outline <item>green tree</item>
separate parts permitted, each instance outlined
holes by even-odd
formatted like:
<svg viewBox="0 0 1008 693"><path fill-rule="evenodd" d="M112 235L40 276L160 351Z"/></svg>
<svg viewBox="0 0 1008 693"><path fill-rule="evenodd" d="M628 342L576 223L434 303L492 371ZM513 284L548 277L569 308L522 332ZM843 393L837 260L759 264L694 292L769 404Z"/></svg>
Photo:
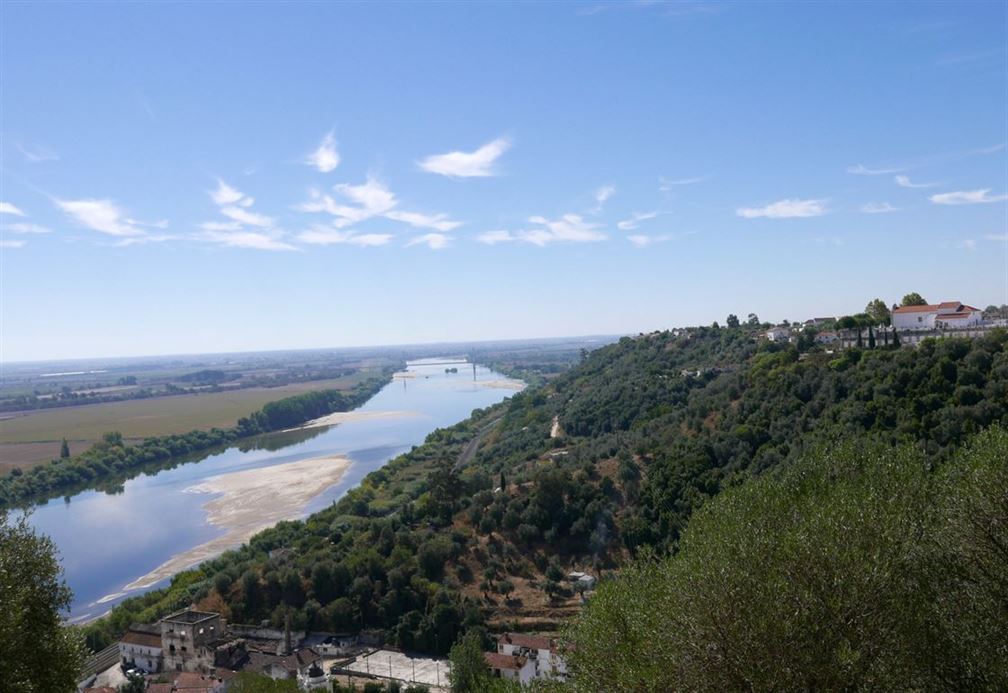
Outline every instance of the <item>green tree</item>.
<svg viewBox="0 0 1008 693"><path fill-rule="evenodd" d="M567 634L573 645L568 655L577 690L1005 690L1008 686L1008 557L1008 433L996 429L981 436L970 449L936 475L920 449L873 445L824 447L781 473L764 475L723 492L693 515L675 557L660 559L646 553L617 579L603 584Z"/></svg>
<svg viewBox="0 0 1008 693"><path fill-rule="evenodd" d="M66 438L63 438L62 440L60 452L60 458L70 458L70 450L68 442Z"/></svg>
<svg viewBox="0 0 1008 693"><path fill-rule="evenodd" d="M267 676L248 672L242 672L235 677L228 689L231 693L295 693L299 690L296 681L292 679L288 680L273 679Z"/></svg>
<svg viewBox="0 0 1008 693"><path fill-rule="evenodd" d="M754 313L750 313L747 317L747 324L751 327L760 327L760 321L758 315Z"/></svg>
<svg viewBox="0 0 1008 693"><path fill-rule="evenodd" d="M891 317L890 311L885 302L878 298L875 298L867 304L865 311L872 319L876 325L889 325Z"/></svg>
<svg viewBox="0 0 1008 693"><path fill-rule="evenodd" d="M726 324L728 328L734 329L740 327L740 322L736 314L729 314L726 319Z"/></svg>
<svg viewBox="0 0 1008 693"><path fill-rule="evenodd" d="M873 328L870 324L868 327L868 348L873 350L876 346L876 339Z"/></svg>
<svg viewBox="0 0 1008 693"><path fill-rule="evenodd" d="M917 292L911 292L904 296L901 301L901 306L908 306L927 305L927 301Z"/></svg>
<svg viewBox="0 0 1008 693"><path fill-rule="evenodd" d="M7 690L29 693L45 693L74 690L83 661L85 649L81 632L75 627L64 625L62 617L69 608L72 596L63 579L54 544L50 538L35 534L24 514L12 523L5 512L0 512L0 654L0 686Z"/></svg>
<svg viewBox="0 0 1008 693"><path fill-rule="evenodd" d="M490 678L490 672L485 661L481 639L478 633L474 631L468 631L451 649L449 655L451 666L448 676L451 693L479 693L485 689L485 685Z"/></svg>

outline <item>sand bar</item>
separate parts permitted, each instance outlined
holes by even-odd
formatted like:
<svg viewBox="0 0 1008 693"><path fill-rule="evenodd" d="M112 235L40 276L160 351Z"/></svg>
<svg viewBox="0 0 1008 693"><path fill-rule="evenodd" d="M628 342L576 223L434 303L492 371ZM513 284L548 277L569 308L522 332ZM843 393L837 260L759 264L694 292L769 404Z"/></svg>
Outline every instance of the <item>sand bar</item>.
<svg viewBox="0 0 1008 693"><path fill-rule="evenodd" d="M319 427L331 426L348 422L384 419L400 419L420 416L418 412L393 410L383 411L367 411L356 410L345 412L336 412L307 422L293 429L286 429L290 431Z"/></svg>
<svg viewBox="0 0 1008 693"><path fill-rule="evenodd" d="M500 379L477 381L473 384L484 387L494 389L509 389L517 391L521 391L527 387L526 383L520 380L507 378Z"/></svg>
<svg viewBox="0 0 1008 693"><path fill-rule="evenodd" d="M174 556L149 573L126 585L123 591L143 589L177 573L243 544L260 531L281 521L300 518L309 501L340 480L351 463L346 457L333 456L305 460L224 474L208 478L199 484L188 488L185 492L222 494L204 504L209 523L227 530L224 535Z"/></svg>

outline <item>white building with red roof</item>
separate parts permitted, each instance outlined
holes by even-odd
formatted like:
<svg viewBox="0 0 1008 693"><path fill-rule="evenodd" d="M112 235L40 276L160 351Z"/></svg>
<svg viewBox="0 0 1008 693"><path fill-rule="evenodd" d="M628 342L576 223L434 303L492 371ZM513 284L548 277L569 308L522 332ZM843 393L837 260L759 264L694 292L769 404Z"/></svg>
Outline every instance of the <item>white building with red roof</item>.
<svg viewBox="0 0 1008 693"><path fill-rule="evenodd" d="M496 653L487 653L484 657L496 676L515 679L524 684L534 678L564 680L567 672L566 663L559 652L556 639L543 636L518 633L505 633L497 637L498 646Z"/></svg>
<svg viewBox="0 0 1008 693"><path fill-rule="evenodd" d="M950 301L937 304L909 306L894 306L891 313L892 326L898 330L927 330L939 328L961 328L979 325L982 321L982 310L962 303L958 301Z"/></svg>

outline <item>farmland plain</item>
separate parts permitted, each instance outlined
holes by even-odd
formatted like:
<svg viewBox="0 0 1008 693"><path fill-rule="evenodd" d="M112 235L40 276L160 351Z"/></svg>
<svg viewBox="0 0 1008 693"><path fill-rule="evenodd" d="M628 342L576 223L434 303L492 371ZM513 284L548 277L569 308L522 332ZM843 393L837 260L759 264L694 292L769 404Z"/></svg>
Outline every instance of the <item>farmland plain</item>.
<svg viewBox="0 0 1008 693"><path fill-rule="evenodd" d="M15 467L26 468L58 457L62 438L68 439L73 454L83 451L108 431L119 431L127 440L235 425L237 419L260 409L266 403L309 391L327 389L349 389L374 372L365 370L341 378L295 383L271 388L257 387L199 394L190 394L40 410L6 415L0 422L0 475Z"/></svg>

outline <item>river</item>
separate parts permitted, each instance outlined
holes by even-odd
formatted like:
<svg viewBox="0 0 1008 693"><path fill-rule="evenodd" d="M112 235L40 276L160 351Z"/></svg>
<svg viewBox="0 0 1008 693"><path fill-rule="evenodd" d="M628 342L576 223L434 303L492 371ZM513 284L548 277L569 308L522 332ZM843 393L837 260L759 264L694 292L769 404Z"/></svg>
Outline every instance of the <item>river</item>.
<svg viewBox="0 0 1008 693"><path fill-rule="evenodd" d="M335 501L372 471L421 442L435 429L463 421L475 409L492 405L515 393L518 385L489 369L463 362L446 364L444 359L410 362L405 373L397 376L356 411L376 414L332 426L269 434L197 456L182 465L129 479L116 493L90 490L65 499L55 499L37 508L30 519L36 529L54 539L74 599L70 615L72 622L97 618L121 600L167 583L168 577L142 587L128 587L170 560L205 544L220 541L226 530L209 522L207 504L221 495L199 488L204 481L226 474L339 455L349 460L349 467L339 480L297 507L286 508L288 517L303 517ZM445 372L450 366L458 369L457 373ZM378 412L398 412L386 417Z"/></svg>

